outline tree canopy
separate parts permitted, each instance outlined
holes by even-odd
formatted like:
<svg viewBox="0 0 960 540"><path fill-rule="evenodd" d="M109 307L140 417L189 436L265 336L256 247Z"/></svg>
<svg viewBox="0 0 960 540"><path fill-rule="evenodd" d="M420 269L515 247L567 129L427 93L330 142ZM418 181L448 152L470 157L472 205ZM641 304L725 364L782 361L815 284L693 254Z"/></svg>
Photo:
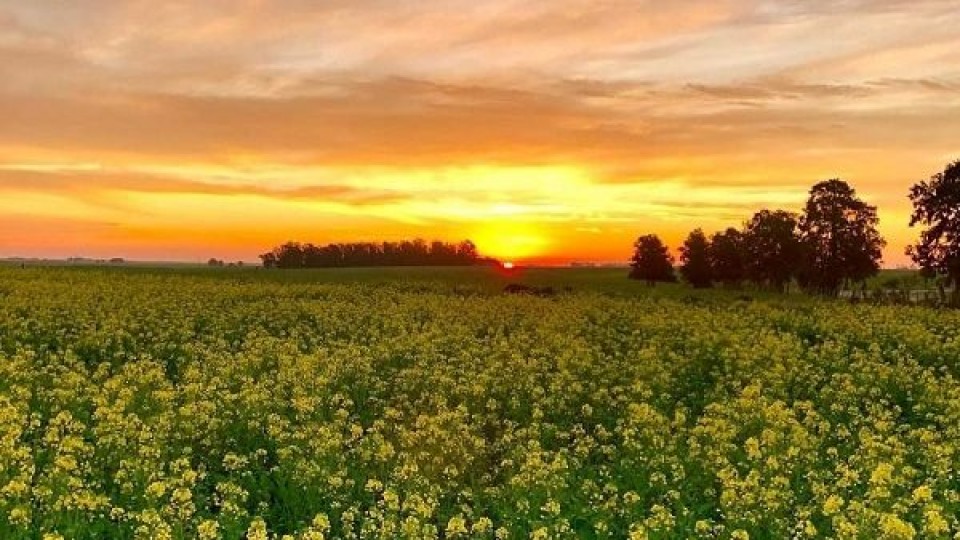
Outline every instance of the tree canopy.
<svg viewBox="0 0 960 540"><path fill-rule="evenodd" d="M712 285L713 280L709 256L709 242L702 229L698 228L691 232L680 249L681 257L680 273L686 281L696 288L706 288Z"/></svg>
<svg viewBox="0 0 960 540"><path fill-rule="evenodd" d="M657 282L673 282L677 281L673 266L674 260L668 249L658 236L651 234L638 237L634 245L635 250L631 263L631 271L629 275L631 279L643 280L649 285L653 286Z"/></svg>
<svg viewBox="0 0 960 540"><path fill-rule="evenodd" d="M862 201L850 185L838 178L817 183L812 187L798 226L803 253L802 264L798 277L801 285L811 291L834 295L846 283L862 281L878 272L885 242L877 230L878 219L876 208Z"/></svg>
<svg viewBox="0 0 960 540"><path fill-rule="evenodd" d="M782 210L763 210L756 213L744 226L743 238L747 262L747 274L754 283L783 292L792 279L801 259L800 243L796 235L797 219L795 214Z"/></svg>
<svg viewBox="0 0 960 540"><path fill-rule="evenodd" d="M744 252L745 248L743 234L735 228L731 227L722 232L718 232L713 235L709 246L708 255L712 276L714 280L723 284L728 287L738 287L746 277L746 256Z"/></svg>
<svg viewBox="0 0 960 540"><path fill-rule="evenodd" d="M909 226L920 225L924 227L916 244L907 247L907 253L918 266L930 275L942 275L955 287L953 303L960 301L960 161L953 161L941 172L912 186L908 195L914 207Z"/></svg>

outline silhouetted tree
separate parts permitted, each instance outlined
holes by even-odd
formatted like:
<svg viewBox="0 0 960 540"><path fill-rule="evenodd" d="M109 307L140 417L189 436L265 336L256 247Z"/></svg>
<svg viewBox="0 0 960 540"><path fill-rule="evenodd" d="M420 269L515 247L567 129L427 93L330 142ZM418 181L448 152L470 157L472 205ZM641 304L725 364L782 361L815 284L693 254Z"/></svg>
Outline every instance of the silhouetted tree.
<svg viewBox="0 0 960 540"><path fill-rule="evenodd" d="M842 286L849 283L861 282L878 272L885 242L877 230L878 219L875 206L869 205L857 197L855 190L841 179L832 179L818 183L811 188L808 200L798 226L803 253L803 262L798 278L802 286L809 290L823 294L836 295Z"/></svg>
<svg viewBox="0 0 960 540"><path fill-rule="evenodd" d="M918 266L929 276L939 275L946 278L947 284L955 287L950 304L960 306L960 161L953 161L941 172L912 186L909 196L914 208L910 223L911 227L919 224L925 227L917 243L907 248L907 253Z"/></svg>
<svg viewBox="0 0 960 540"><path fill-rule="evenodd" d="M672 265L674 260L667 248L662 242L658 236L652 234L639 237L634 244L635 251L632 258L630 278L645 281L649 286L654 286L656 282L675 282L677 279Z"/></svg>
<svg viewBox="0 0 960 540"><path fill-rule="evenodd" d="M269 252L259 256L262 262L262 266L265 268L273 268L277 266L277 258L275 252Z"/></svg>
<svg viewBox="0 0 960 540"><path fill-rule="evenodd" d="M286 243L260 256L264 266L268 268L315 268L338 267L383 266L462 266L479 264L484 261L479 257L475 245L468 240L457 244L436 241L429 244L423 240L417 239L412 241L373 243L339 243L320 246L312 244Z"/></svg>
<svg viewBox="0 0 960 540"><path fill-rule="evenodd" d="M304 246L298 243L288 242L275 250L276 260L276 266L279 268L300 268L305 266L305 255Z"/></svg>
<svg viewBox="0 0 960 540"><path fill-rule="evenodd" d="M711 286L713 280L709 256L709 242L702 229L698 228L691 232L680 249L680 273L686 281L696 288L707 288Z"/></svg>
<svg viewBox="0 0 960 540"><path fill-rule="evenodd" d="M457 256L459 260L475 260L479 258L477 247L471 240L466 240L457 245Z"/></svg>
<svg viewBox="0 0 960 540"><path fill-rule="evenodd" d="M729 287L738 287L746 277L746 257L744 252L745 248L742 233L736 229L731 227L722 232L715 233L711 239L708 254L713 279Z"/></svg>
<svg viewBox="0 0 960 540"><path fill-rule="evenodd" d="M745 225L743 235L744 249L747 259L747 277L759 286L767 286L783 293L793 276L800 262L800 244L796 233L797 219L795 214L781 210L762 210L754 215Z"/></svg>

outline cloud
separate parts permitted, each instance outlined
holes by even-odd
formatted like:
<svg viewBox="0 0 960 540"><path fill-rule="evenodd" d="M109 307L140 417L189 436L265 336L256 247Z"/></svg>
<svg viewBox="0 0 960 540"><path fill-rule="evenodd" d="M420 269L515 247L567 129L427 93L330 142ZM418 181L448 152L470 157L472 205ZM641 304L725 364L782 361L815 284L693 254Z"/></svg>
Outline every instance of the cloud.
<svg viewBox="0 0 960 540"><path fill-rule="evenodd" d="M23 191L58 194L81 198L97 192L134 192L144 194L168 194L224 196L239 195L294 200L323 200L352 205L380 204L403 199L401 194L386 191L331 184L317 184L301 186L285 186L279 182L258 184L224 181L197 181L157 175L152 176L138 172L82 170L74 170L68 165L63 166L39 164L0 164L0 193Z"/></svg>
<svg viewBox="0 0 960 540"><path fill-rule="evenodd" d="M904 213L906 186L958 152L955 127L960 121L960 17L952 0L891 0L797 1L741 0L662 2L566 0L443 0L427 6L387 0L235 2L227 12L218 3L91 0L52 8L32 1L0 5L0 159L1 192L31 195L39 206L55 198L74 213L135 208L169 214L158 201L230 205L237 220L258 201L275 214L296 207L305 221L318 211L304 205L322 199L357 218L367 211L372 222L393 215L410 223L439 223L447 200L448 221L457 222L456 208L478 219L499 204L523 209L531 220L588 220L606 205L603 220L643 220L669 214L720 222L763 202L787 204L817 179L842 175L895 216ZM679 184L696 206L688 208L669 191Z"/></svg>

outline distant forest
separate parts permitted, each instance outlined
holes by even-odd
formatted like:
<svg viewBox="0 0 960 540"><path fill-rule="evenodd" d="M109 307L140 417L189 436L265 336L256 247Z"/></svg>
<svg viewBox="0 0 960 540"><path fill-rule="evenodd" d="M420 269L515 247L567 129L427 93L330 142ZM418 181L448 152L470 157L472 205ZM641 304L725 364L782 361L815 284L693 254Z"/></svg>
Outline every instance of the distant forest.
<svg viewBox="0 0 960 540"><path fill-rule="evenodd" d="M469 266L492 263L492 259L479 256L475 243L469 240L465 240L459 243L450 243L439 241L428 242L420 239L406 241L374 243L333 243L325 245L304 244L295 242L289 242L259 256L265 268L318 268L384 266Z"/></svg>

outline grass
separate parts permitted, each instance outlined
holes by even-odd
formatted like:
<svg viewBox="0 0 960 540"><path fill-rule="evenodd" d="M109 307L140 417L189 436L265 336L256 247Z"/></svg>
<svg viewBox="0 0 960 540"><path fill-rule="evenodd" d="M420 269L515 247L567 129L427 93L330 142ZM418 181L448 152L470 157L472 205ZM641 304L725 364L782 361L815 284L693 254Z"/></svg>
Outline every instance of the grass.
<svg viewBox="0 0 960 540"><path fill-rule="evenodd" d="M661 283L651 287L642 282L626 278L630 269L611 267L527 267L508 271L494 267L378 267L280 270L255 267L208 267L201 265L103 265L51 266L29 265L26 270L44 272L67 268L77 274L180 276L202 277L237 282L248 282L386 285L384 284L436 284L459 287L485 293L501 292L508 284L521 284L536 287L551 287L558 292L591 292L617 296L646 296L676 298L693 295L709 298L732 299L746 295L756 297L768 298L780 296L748 286L738 289L725 289L719 286L711 289L696 290L682 283ZM870 288L879 287L892 277L902 280L912 279L916 272L896 270L884 271L867 283Z"/></svg>

